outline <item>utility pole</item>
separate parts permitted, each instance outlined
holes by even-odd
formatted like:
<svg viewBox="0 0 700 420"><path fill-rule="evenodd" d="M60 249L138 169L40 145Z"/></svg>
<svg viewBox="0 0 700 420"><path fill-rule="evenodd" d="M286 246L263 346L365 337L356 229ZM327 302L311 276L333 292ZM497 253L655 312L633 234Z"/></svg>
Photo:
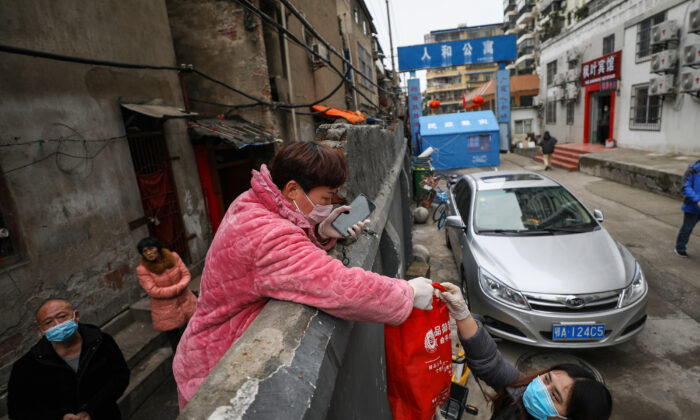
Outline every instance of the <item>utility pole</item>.
<svg viewBox="0 0 700 420"><path fill-rule="evenodd" d="M385 0L386 2L387 16L389 35L390 47L391 51L392 71L392 89L394 97L392 99L393 107L394 111L394 119L398 114L398 103L397 103L399 96L397 90L397 78L398 76L396 72L393 43L391 24L390 13L389 0Z"/></svg>

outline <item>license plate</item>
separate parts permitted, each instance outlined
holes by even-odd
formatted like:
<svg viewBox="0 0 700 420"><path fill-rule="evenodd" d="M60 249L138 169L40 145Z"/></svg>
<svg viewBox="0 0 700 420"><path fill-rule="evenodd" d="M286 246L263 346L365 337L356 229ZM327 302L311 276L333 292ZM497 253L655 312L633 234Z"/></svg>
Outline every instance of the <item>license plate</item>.
<svg viewBox="0 0 700 420"><path fill-rule="evenodd" d="M554 324L552 330L552 337L555 341L578 340L592 340L604 338L605 332L605 324L589 323L585 324Z"/></svg>

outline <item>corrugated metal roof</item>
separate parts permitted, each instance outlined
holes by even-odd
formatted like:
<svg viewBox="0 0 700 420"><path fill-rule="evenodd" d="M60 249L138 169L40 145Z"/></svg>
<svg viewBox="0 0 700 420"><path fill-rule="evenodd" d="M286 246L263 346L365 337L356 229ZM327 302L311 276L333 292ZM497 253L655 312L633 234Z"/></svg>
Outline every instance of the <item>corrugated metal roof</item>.
<svg viewBox="0 0 700 420"><path fill-rule="evenodd" d="M121 106L129 110L154 118L183 118L197 116L197 113L189 113L182 109L171 106L159 104L144 104L122 103Z"/></svg>
<svg viewBox="0 0 700 420"><path fill-rule="evenodd" d="M214 137L219 138L240 149L249 145L264 145L276 142L282 142L282 139L277 138L263 127L259 125L246 120L241 117L235 116L232 118L223 120L217 119L199 119L191 121L189 127L194 138L209 137Z"/></svg>
<svg viewBox="0 0 700 420"><path fill-rule="evenodd" d="M510 77L510 90L511 94L521 91L538 90L540 82L538 74L530 74L528 75L519 75ZM495 80L490 80L490 81L479 87L469 92L466 96L467 102L471 101L475 96L485 96L494 95L495 91Z"/></svg>

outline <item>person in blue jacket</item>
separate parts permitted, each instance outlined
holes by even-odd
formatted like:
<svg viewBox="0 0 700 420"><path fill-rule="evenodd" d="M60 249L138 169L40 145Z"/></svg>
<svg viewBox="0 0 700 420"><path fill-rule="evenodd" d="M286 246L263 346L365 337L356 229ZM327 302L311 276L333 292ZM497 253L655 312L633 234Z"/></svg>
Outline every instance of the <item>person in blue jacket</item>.
<svg viewBox="0 0 700 420"><path fill-rule="evenodd" d="M682 257L687 257L686 246L689 240L691 234L695 226L700 220L700 159L690 166L682 179L684 180L682 190L685 200L682 209L684 213L683 223L678 232L675 249L675 253Z"/></svg>

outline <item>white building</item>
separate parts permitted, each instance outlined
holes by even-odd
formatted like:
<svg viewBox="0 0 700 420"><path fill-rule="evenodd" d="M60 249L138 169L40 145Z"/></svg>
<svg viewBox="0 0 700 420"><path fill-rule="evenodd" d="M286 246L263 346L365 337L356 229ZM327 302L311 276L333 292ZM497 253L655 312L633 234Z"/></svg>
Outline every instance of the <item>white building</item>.
<svg viewBox="0 0 700 420"><path fill-rule="evenodd" d="M697 85L688 92L681 80L685 77L690 86L700 75L700 54L692 48L700 49L700 30L700 0L611 0L606 2L570 0L566 3L583 2L576 10L588 4L596 6L578 13L579 20L567 27L558 35L543 42L540 54L540 103L544 105L543 127L562 142L581 143L601 143L609 138L616 139L618 146L664 152L687 153L700 153L700 102ZM690 62L683 58L686 47L690 50ZM652 25L663 24L656 33L652 34ZM664 39L665 34L672 34L668 41L655 43ZM655 86L649 87L653 78L658 78ZM658 73L652 73L652 60ZM674 61L675 54L680 54L680 60Z"/></svg>

